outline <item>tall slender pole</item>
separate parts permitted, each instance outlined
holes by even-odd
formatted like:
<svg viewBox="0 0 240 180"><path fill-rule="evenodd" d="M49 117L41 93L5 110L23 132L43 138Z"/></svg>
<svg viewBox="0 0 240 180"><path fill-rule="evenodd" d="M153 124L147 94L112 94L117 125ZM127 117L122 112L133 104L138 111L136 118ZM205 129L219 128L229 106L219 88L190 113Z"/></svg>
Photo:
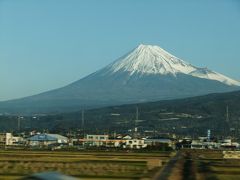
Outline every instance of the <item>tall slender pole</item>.
<svg viewBox="0 0 240 180"><path fill-rule="evenodd" d="M139 118L139 114L138 107L136 107L136 120L140 119Z"/></svg>
<svg viewBox="0 0 240 180"><path fill-rule="evenodd" d="M82 129L84 129L84 110L82 110Z"/></svg>
<svg viewBox="0 0 240 180"><path fill-rule="evenodd" d="M84 120L85 117L84 110L82 110L82 126L83 134L83 138L85 138L85 118Z"/></svg>
<svg viewBox="0 0 240 180"><path fill-rule="evenodd" d="M17 120L18 126L18 132L20 132L21 126L21 117L18 117L18 122Z"/></svg>
<svg viewBox="0 0 240 180"><path fill-rule="evenodd" d="M81 126L83 134L83 139L85 139L85 117L84 108L82 111L82 125ZM83 140L83 145L82 143L83 147L85 146L85 142Z"/></svg>
<svg viewBox="0 0 240 180"><path fill-rule="evenodd" d="M225 128L225 136L227 136L228 135L229 127L230 129L229 124L229 107L227 104L226 109L226 124L224 130Z"/></svg>
<svg viewBox="0 0 240 180"><path fill-rule="evenodd" d="M136 109L136 117L134 123L135 121L134 126L134 138L137 138L137 122L139 118L139 111L137 106Z"/></svg>
<svg viewBox="0 0 240 180"><path fill-rule="evenodd" d="M227 104L226 111L226 122L229 122L229 108Z"/></svg>

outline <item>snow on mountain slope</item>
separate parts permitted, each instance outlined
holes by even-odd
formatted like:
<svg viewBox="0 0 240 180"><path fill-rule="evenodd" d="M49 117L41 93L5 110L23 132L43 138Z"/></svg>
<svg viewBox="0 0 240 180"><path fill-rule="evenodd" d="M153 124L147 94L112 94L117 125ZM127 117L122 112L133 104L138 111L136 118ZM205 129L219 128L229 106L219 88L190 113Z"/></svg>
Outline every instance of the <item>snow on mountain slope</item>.
<svg viewBox="0 0 240 180"><path fill-rule="evenodd" d="M190 73L190 75L197 77L206 79L215 80L231 86L240 86L240 82L237 81L227 77L221 74L210 70L206 68L198 68L198 69Z"/></svg>
<svg viewBox="0 0 240 180"><path fill-rule="evenodd" d="M209 70L205 68L200 68L192 65L176 57L159 47L158 46L146 45L141 44L136 48L128 54L111 64L107 67L111 73L115 73L120 71L129 72L130 76L136 73L145 74L150 74L171 75L176 76L180 73L200 78L211 80L215 80L230 86L240 86L240 82L227 77L219 73Z"/></svg>

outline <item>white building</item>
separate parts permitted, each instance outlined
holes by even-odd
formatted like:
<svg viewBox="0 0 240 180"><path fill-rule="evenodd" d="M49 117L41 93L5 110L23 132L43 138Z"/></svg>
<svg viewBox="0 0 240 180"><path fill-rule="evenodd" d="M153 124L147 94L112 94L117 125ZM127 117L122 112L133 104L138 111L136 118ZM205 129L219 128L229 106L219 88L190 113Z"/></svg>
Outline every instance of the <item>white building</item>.
<svg viewBox="0 0 240 180"><path fill-rule="evenodd" d="M146 145L143 139L127 139L126 142L126 144L122 147L126 148L135 149L139 149L146 148L147 147L147 143Z"/></svg>
<svg viewBox="0 0 240 180"><path fill-rule="evenodd" d="M175 148L175 144L173 140L166 138L156 138L150 139L152 138L148 139L149 138L145 139L145 143L149 146L157 146L162 144L166 144L169 146L167 147Z"/></svg>
<svg viewBox="0 0 240 180"><path fill-rule="evenodd" d="M20 145L18 144L24 141L25 140L21 137L16 137L12 135L14 134L10 133L0 133L0 145L5 146Z"/></svg>
<svg viewBox="0 0 240 180"><path fill-rule="evenodd" d="M236 149L240 147L239 143L235 142L234 141L233 143L231 139L224 139L222 143L221 144L221 148L226 149Z"/></svg>
<svg viewBox="0 0 240 180"><path fill-rule="evenodd" d="M85 140L84 138L84 145L93 146L106 146L106 144L109 139L109 135L88 135L87 135Z"/></svg>

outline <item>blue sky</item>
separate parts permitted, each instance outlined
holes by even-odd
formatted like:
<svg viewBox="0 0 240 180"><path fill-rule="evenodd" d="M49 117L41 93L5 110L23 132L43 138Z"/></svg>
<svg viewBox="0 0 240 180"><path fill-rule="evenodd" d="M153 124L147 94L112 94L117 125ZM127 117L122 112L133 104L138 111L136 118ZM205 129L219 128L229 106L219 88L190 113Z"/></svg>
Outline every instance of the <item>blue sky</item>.
<svg viewBox="0 0 240 180"><path fill-rule="evenodd" d="M178 57L197 66L207 67L236 79L240 80L240 1L236 0L125 0L43 0L39 1L29 0L0 0L0 100L12 99L31 95L66 85L87 75L110 63L135 47L140 43L158 45Z"/></svg>

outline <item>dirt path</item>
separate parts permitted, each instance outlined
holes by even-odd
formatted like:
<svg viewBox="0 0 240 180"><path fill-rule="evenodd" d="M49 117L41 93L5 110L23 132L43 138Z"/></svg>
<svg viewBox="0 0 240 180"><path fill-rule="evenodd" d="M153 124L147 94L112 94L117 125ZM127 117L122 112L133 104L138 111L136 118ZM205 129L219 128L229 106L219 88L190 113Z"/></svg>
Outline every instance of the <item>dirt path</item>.
<svg viewBox="0 0 240 180"><path fill-rule="evenodd" d="M169 161L163 168L159 173L157 173L153 179L154 180L168 180L172 172L173 168L174 168L176 163L182 158L182 155L180 151L174 156L174 157L169 160Z"/></svg>

